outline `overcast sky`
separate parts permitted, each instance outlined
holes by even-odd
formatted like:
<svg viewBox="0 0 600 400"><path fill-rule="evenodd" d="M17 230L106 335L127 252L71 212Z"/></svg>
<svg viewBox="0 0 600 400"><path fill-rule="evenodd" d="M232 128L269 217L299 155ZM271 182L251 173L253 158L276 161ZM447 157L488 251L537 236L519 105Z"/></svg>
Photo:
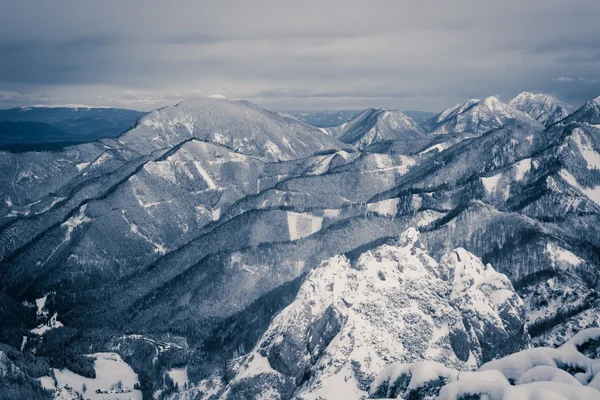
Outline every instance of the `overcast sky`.
<svg viewBox="0 0 600 400"><path fill-rule="evenodd" d="M600 0L356 1L346 0L262 1L157 1L141 0L97 1L0 0L0 108L25 105L71 103L112 106L146 110L173 103L185 97L198 97L219 93L231 98L245 98L273 110L339 109L373 107L436 111L466 99L496 95L506 102L521 90L550 93L576 106L600 94Z"/></svg>

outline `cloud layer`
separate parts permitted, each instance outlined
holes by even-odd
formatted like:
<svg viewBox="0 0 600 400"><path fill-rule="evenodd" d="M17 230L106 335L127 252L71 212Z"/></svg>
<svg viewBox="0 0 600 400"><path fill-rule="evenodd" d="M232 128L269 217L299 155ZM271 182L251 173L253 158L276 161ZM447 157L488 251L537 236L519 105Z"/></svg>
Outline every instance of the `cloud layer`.
<svg viewBox="0 0 600 400"><path fill-rule="evenodd" d="M550 93L576 106L600 94L600 3L596 0L510 0L491 2L479 1L335 1L158 1L140 0L118 1L35 1L19 2L0 0L0 107L42 103L80 103L125 107L145 110L176 102L182 98L220 93L233 98L245 98L271 109L282 110L381 106L403 109L439 110L464 99L498 94L506 100L522 90Z"/></svg>

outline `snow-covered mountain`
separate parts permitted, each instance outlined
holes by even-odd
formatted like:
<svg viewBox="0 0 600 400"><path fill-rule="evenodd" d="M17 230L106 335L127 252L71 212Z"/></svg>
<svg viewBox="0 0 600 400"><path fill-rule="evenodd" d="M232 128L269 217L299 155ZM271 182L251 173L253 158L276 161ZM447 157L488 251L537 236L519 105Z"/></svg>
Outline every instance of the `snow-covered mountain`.
<svg viewBox="0 0 600 400"><path fill-rule="evenodd" d="M326 389L326 381L366 396L372 379L390 362L439 361L456 372L517 350L526 328L536 346L559 345L579 331L599 324L600 160L599 100L591 101L559 123L546 127L508 106L475 101L443 113L442 120L472 122L477 114L475 129L435 136L414 130L355 149L320 129L261 109L248 103L215 98L187 101L149 113L121 137L69 147L56 152L0 153L0 297L0 348L23 373L14 375L16 381L30 381L34 399L54 367L93 380L93 363L87 355L115 352L137 374L144 397L191 398L200 392L253 398L291 391L310 398ZM383 112L363 121L361 138L390 129ZM259 384L272 389L253 393ZM420 230L420 245L413 228Z"/></svg>
<svg viewBox="0 0 600 400"><path fill-rule="evenodd" d="M360 110L319 110L317 111L291 111L278 113L284 116L290 116L311 125L324 128L337 126L353 118L362 111Z"/></svg>
<svg viewBox="0 0 600 400"><path fill-rule="evenodd" d="M129 150L144 154L148 154L155 150L176 146L186 140L196 139L224 146L236 152L252 156L262 157L270 161L279 161L296 159L308 156L318 151L337 149L345 147L319 129L265 110L247 101L232 101L220 98L186 99L174 106L169 106L151 112L140 118L135 127L123 135L116 141L107 141L107 145L124 146Z"/></svg>
<svg viewBox="0 0 600 400"><path fill-rule="evenodd" d="M258 398L265 392L278 399L358 399L368 395L368 390L377 373L391 362L413 362L426 359L438 361L458 369L472 369L491 359L527 347L529 338L524 325L524 307L507 278L463 249L449 253L438 263L425 252L416 229L411 228L401 234L396 244L380 246L364 253L353 261L343 256L335 256L314 269L303 283L294 301L277 316L251 352L237 361L234 376L218 397L225 399L241 399ZM199 398L205 398L201 391L193 390Z"/></svg>
<svg viewBox="0 0 600 400"><path fill-rule="evenodd" d="M534 94L527 92L522 92L510 101L508 105L520 111L524 112L545 126L549 126L563 119L572 111L572 107L566 103L562 102L551 96L544 94Z"/></svg>
<svg viewBox="0 0 600 400"><path fill-rule="evenodd" d="M463 103L458 104L443 111L429 120L424 126L426 130L435 135L453 133L464 133L481 134L491 130L499 128L512 121L517 121L529 124L535 126L540 126L540 123L535 120L524 112L517 110L506 104L501 102L495 97L491 96L483 100L471 99Z"/></svg>
<svg viewBox="0 0 600 400"><path fill-rule="evenodd" d="M337 137L340 141L350 144L359 149L363 149L373 144L385 141L390 141L399 140L406 141L423 139L425 135L424 131L410 118L401 112L384 109L367 109L349 121L337 127L329 129L333 136Z"/></svg>

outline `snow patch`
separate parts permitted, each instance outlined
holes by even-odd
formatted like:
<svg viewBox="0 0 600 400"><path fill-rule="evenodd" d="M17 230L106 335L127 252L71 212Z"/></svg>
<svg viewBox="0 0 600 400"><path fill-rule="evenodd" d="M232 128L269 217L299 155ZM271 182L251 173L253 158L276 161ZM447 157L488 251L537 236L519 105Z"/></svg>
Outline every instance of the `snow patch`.
<svg viewBox="0 0 600 400"><path fill-rule="evenodd" d="M577 266L583 263L585 261L568 250L554 244L555 243L548 242L546 246L546 250L550 256L551 259L554 265L560 264L564 265L565 264L572 266Z"/></svg>
<svg viewBox="0 0 600 400"><path fill-rule="evenodd" d="M183 368L178 368L172 369L168 371L168 375L171 379L178 387L180 390L188 386L189 382L188 375L187 366Z"/></svg>
<svg viewBox="0 0 600 400"><path fill-rule="evenodd" d="M54 369L54 373L59 385L68 385L87 399L95 400L118 399L123 399L142 400L142 395L141 391L133 389L136 383L138 383L138 377L128 364L124 362L118 354L114 353L97 353L87 356L94 358L94 367L96 374L96 379L84 377L65 369L62 370ZM121 393L114 389L120 380L122 384ZM84 383L88 390L84 393L82 387ZM108 393L95 393L98 389Z"/></svg>
<svg viewBox="0 0 600 400"><path fill-rule="evenodd" d="M372 212L378 214L382 216L387 216L392 217L396 215L399 202L399 198L394 198L392 199L388 199L374 203L367 204L367 211Z"/></svg>
<svg viewBox="0 0 600 400"><path fill-rule="evenodd" d="M80 163L76 164L77 171L79 172L86 168L86 167L91 164L88 162L82 162L84 163Z"/></svg>
<svg viewBox="0 0 600 400"><path fill-rule="evenodd" d="M580 153L586 162L588 170L600 170L600 154L593 148L592 144L579 128L576 128L573 133L573 137L576 144Z"/></svg>
<svg viewBox="0 0 600 400"><path fill-rule="evenodd" d="M323 217L316 216L305 213L287 212L287 219L290 239L291 241L303 238L313 234L321 230L322 226Z"/></svg>
<svg viewBox="0 0 600 400"><path fill-rule="evenodd" d="M56 390L55 379L49 376L41 376L43 377L38 378L38 380L43 388L47 390L54 391Z"/></svg>
<svg viewBox="0 0 600 400"><path fill-rule="evenodd" d="M502 176L501 172L500 174L495 175L490 177L482 177L481 180L487 194L490 195L494 192Z"/></svg>
<svg viewBox="0 0 600 400"><path fill-rule="evenodd" d="M339 209L324 209L323 212L325 217L328 218L337 218L340 216L341 212L341 210Z"/></svg>
<svg viewBox="0 0 600 400"><path fill-rule="evenodd" d="M592 188L585 188L579 185L579 184L573 175L569 173L566 169L560 169L559 175L568 183L585 194L586 196L600 206L600 184Z"/></svg>
<svg viewBox="0 0 600 400"><path fill-rule="evenodd" d="M532 162L531 158L527 158L527 159L522 160L515 164L514 166L515 176L515 180L519 181L522 180L526 173L530 171L532 166Z"/></svg>

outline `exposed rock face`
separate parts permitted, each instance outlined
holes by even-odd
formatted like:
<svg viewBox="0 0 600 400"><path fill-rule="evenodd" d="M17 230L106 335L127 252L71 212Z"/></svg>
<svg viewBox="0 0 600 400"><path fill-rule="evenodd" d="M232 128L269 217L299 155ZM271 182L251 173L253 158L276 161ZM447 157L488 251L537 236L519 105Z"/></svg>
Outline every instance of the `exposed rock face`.
<svg viewBox="0 0 600 400"><path fill-rule="evenodd" d="M484 265L474 256L463 249L446 254L439 264L425 252L416 229L410 228L401 235L396 245L384 245L365 252L354 262L343 256L333 257L311 272L301 287L296 299L275 318L252 352L239 361L234 378L221 396L230 399L262 398L257 394L273 393L274 398L288 399L294 396L305 399L350 399L365 396L376 374L390 362L414 362L422 360L435 360L457 369L473 369L492 358L527 346L529 338L524 328L524 305L505 276Z"/></svg>

